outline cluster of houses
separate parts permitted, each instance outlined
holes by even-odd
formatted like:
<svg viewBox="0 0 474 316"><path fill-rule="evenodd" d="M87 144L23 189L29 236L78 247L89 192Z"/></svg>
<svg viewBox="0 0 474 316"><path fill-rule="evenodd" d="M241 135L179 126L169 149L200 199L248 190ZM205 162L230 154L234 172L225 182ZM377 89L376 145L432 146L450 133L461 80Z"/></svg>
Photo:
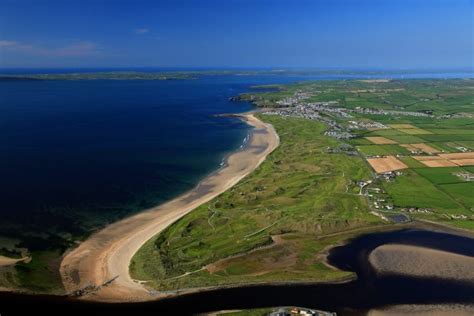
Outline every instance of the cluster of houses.
<svg viewBox="0 0 474 316"><path fill-rule="evenodd" d="M354 113L378 115L403 116L425 117L443 119L452 118L465 115L465 113L446 114L439 116L433 115L432 111L421 111L417 112L397 110L389 110L370 108L366 108L358 106L354 109L349 109L337 107L338 101L317 102L307 103L301 101L306 100L313 96L321 91L311 92L297 90L292 97L285 98L275 102L281 107L286 107L285 109L268 112L268 114L305 118L315 120L322 120L321 113L329 116L347 119L352 118L351 112ZM349 121L348 130L373 129L385 129L389 127L377 122L367 122ZM340 139L348 139L354 137L348 132L341 132L340 129L331 129L327 135L333 137Z"/></svg>
<svg viewBox="0 0 474 316"><path fill-rule="evenodd" d="M409 213L424 214L430 214L434 212L429 208L422 208L414 207L410 207L408 208L402 208L401 211Z"/></svg>
<svg viewBox="0 0 474 316"><path fill-rule="evenodd" d="M281 106L292 106L298 104L299 102L310 98L313 94L308 92L300 91L296 91L294 95L292 97L288 97L278 101L275 103Z"/></svg>
<svg viewBox="0 0 474 316"><path fill-rule="evenodd" d="M299 117L316 120L321 120L321 114L325 114L329 116L337 117L342 118L351 118L352 116L348 114L346 109L333 106L338 103L335 101L328 102L306 103L294 103L292 100L295 98L287 98L276 102L281 105L283 104L289 106L285 108L278 108L272 111L265 112L268 114L272 114L284 116Z"/></svg>
<svg viewBox="0 0 474 316"><path fill-rule="evenodd" d="M458 173L454 173L454 175L459 177L466 181L471 182L469 181L474 181L474 174L467 172L460 172Z"/></svg>
<svg viewBox="0 0 474 316"><path fill-rule="evenodd" d="M383 199L377 199L377 201L374 201L373 205L375 209L384 209L389 211L394 209L394 206L391 204L384 204L386 201Z"/></svg>
<svg viewBox="0 0 474 316"><path fill-rule="evenodd" d="M470 113L463 112L459 113L454 113L446 114L438 116L438 118L443 119L461 118L473 118L474 116Z"/></svg>
<svg viewBox="0 0 474 316"><path fill-rule="evenodd" d="M340 130L329 130L325 132L324 135L327 136L342 140L350 139L354 137L354 135L346 131Z"/></svg>
<svg viewBox="0 0 474 316"><path fill-rule="evenodd" d="M320 121L324 123L328 126L328 130L325 133L325 135L339 139L349 139L355 136L349 132L334 120L329 117L332 116L336 116L342 118L349 118L351 116L345 112L345 109L333 107L338 102L332 102L308 103L293 105L295 106L290 107L274 109L265 113L271 115L276 115L284 117L294 117Z"/></svg>
<svg viewBox="0 0 474 316"><path fill-rule="evenodd" d="M383 179L388 182L390 182L394 180L397 176L399 176L403 175L403 172L399 171L389 171L385 172L378 174L375 175L376 179Z"/></svg>
<svg viewBox="0 0 474 316"><path fill-rule="evenodd" d="M373 121L349 121L348 124L348 128L352 130L361 130L380 129L386 129L390 128L381 123Z"/></svg>
<svg viewBox="0 0 474 316"><path fill-rule="evenodd" d="M428 208L408 207L410 208L402 208L400 209L402 212L414 214L432 214L434 213L432 209ZM469 218L468 216L463 214L441 214L445 217L451 220L465 220ZM474 219L471 215L470 219Z"/></svg>
<svg viewBox="0 0 474 316"><path fill-rule="evenodd" d="M289 108L287 108L275 109L271 111L268 111L264 114L272 115L276 115L286 117L292 117L309 119L314 120L320 120L321 118L320 113L316 112L311 109L307 108L303 105L299 105Z"/></svg>
<svg viewBox="0 0 474 316"><path fill-rule="evenodd" d="M426 117L434 118L432 117L435 117L431 114L426 113L422 112L399 111L368 108L366 108L358 107L351 111L358 113L364 114L383 115L405 116Z"/></svg>
<svg viewBox="0 0 474 316"><path fill-rule="evenodd" d="M445 216L446 216L450 219L458 220L461 219L467 219L468 217L468 216L461 214L445 214Z"/></svg>
<svg viewBox="0 0 474 316"><path fill-rule="evenodd" d="M384 210L391 211L394 209L394 205L391 203L387 202L384 198L379 197L375 197L374 199L374 196L370 194L368 194L369 198L371 198L373 203L373 207L378 210Z"/></svg>
<svg viewBox="0 0 474 316"><path fill-rule="evenodd" d="M373 207L377 210L383 210L390 211L394 210L394 205L386 200L386 199L380 196L380 194L384 193L382 189L378 187L369 186L374 183L372 180L361 180L356 182L357 185L360 189L360 195L364 195L368 197ZM376 215L380 217L382 215L378 214ZM365 193L364 191L365 188Z"/></svg>
<svg viewBox="0 0 474 316"><path fill-rule="evenodd" d="M454 148L461 152L468 152L471 150L463 146L457 146Z"/></svg>

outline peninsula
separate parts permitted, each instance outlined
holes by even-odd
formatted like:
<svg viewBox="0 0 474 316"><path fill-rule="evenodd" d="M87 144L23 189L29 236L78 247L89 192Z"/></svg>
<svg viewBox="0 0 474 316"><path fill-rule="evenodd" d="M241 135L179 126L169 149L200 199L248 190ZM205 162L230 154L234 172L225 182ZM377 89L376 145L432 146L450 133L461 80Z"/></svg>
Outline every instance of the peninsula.
<svg viewBox="0 0 474 316"><path fill-rule="evenodd" d="M278 86L276 91L243 94L238 99L251 101L264 110L258 117L274 126L281 138L281 145L260 168L239 185L198 208L154 237L134 256L130 267L132 276L156 291L165 291L251 283L337 281L349 279L355 275L328 266L325 258L332 247L364 233L401 228L420 223L434 223L469 231L473 229L474 216L472 206L473 142L472 79L431 80L362 80L320 81Z"/></svg>
<svg viewBox="0 0 474 316"><path fill-rule="evenodd" d="M200 205L210 200L236 184L261 164L269 153L273 151L279 144L279 138L271 125L262 122L250 114L242 114L240 118L253 127L250 140L246 147L230 155L227 159L225 166L201 181L196 188L165 204L113 224L94 234L78 247L67 254L61 263L61 273L66 291L70 293L82 294L82 291L93 292L93 299L108 301L133 301L153 298L140 283L133 280L129 274L129 264L133 256L145 242L180 218L187 214ZM97 285L91 288L90 284Z"/></svg>

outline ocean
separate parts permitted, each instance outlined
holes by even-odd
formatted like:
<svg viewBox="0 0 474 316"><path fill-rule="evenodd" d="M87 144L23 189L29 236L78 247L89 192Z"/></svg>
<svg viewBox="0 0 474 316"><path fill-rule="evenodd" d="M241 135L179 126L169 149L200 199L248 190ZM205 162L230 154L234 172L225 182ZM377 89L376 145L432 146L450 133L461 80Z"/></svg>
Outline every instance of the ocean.
<svg viewBox="0 0 474 316"><path fill-rule="evenodd" d="M249 127L238 119L214 116L218 114L243 112L253 109L249 103L233 102L228 98L249 90L251 85L276 82L288 82L299 78L243 78L235 76L211 76L193 80L147 81L122 81L104 80L82 81L0 81L0 235L21 240L21 245L35 251L55 246L67 248L74 238L81 238L93 230L138 211L157 205L192 188L205 176L218 168L227 154L239 148L249 132Z"/></svg>
<svg viewBox="0 0 474 316"><path fill-rule="evenodd" d="M190 80L152 81L134 80L48 81L0 81L0 238L7 237L21 241L16 245L35 250L44 250L52 247L67 248L77 239L85 238L91 231L141 210L157 205L192 188L204 177L219 167L227 154L239 148L249 132L249 126L234 118L219 117L215 114L244 112L252 109L251 103L233 102L228 98L250 90L252 85L284 83L313 79L340 79L353 77L335 76L289 76L267 75L254 76L216 75ZM422 74L423 78L433 76L429 74Z"/></svg>

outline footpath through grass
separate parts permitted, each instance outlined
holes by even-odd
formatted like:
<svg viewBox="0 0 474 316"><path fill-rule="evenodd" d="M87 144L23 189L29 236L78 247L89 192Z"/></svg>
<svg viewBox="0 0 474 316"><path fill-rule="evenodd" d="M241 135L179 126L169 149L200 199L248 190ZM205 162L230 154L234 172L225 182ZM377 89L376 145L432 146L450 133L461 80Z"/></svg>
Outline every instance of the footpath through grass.
<svg viewBox="0 0 474 316"><path fill-rule="evenodd" d="M352 193L347 187L356 181L371 178L369 168L361 158L342 154L331 154L326 152L327 147L338 147L338 141L322 135L325 127L320 123L308 120L261 115L261 119L272 124L280 135L281 144L257 170L234 187L208 203L201 206L146 243L133 259L130 267L132 278L149 281L148 285L158 289L171 289L251 282L299 280L313 281L346 278L349 273L328 268L323 262L322 253L330 246L350 236L350 232L344 235L322 238L326 234L351 230L381 223L380 219L370 214L365 197ZM272 236L277 236L278 242L272 246Z"/></svg>

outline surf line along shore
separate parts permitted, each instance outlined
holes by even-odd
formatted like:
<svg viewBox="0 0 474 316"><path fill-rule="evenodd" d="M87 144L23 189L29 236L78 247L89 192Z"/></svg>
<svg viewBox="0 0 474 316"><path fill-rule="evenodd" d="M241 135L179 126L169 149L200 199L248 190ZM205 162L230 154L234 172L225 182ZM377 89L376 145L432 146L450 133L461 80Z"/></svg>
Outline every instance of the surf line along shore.
<svg viewBox="0 0 474 316"><path fill-rule="evenodd" d="M245 147L229 155L224 166L205 178L193 189L170 201L112 224L97 232L92 235L78 246L67 253L61 263L60 270L62 281L67 292L71 293L92 286L100 286L92 295L85 295L81 297L90 300L115 302L126 301L143 301L157 299L157 295L152 295L143 284L132 279L129 273L129 267L132 257L147 241L202 204L207 202L232 187L258 167L265 159L279 144L279 137L272 125L262 122L251 113L233 115L241 119L253 128L249 142ZM99 285L110 283L105 286Z"/></svg>

